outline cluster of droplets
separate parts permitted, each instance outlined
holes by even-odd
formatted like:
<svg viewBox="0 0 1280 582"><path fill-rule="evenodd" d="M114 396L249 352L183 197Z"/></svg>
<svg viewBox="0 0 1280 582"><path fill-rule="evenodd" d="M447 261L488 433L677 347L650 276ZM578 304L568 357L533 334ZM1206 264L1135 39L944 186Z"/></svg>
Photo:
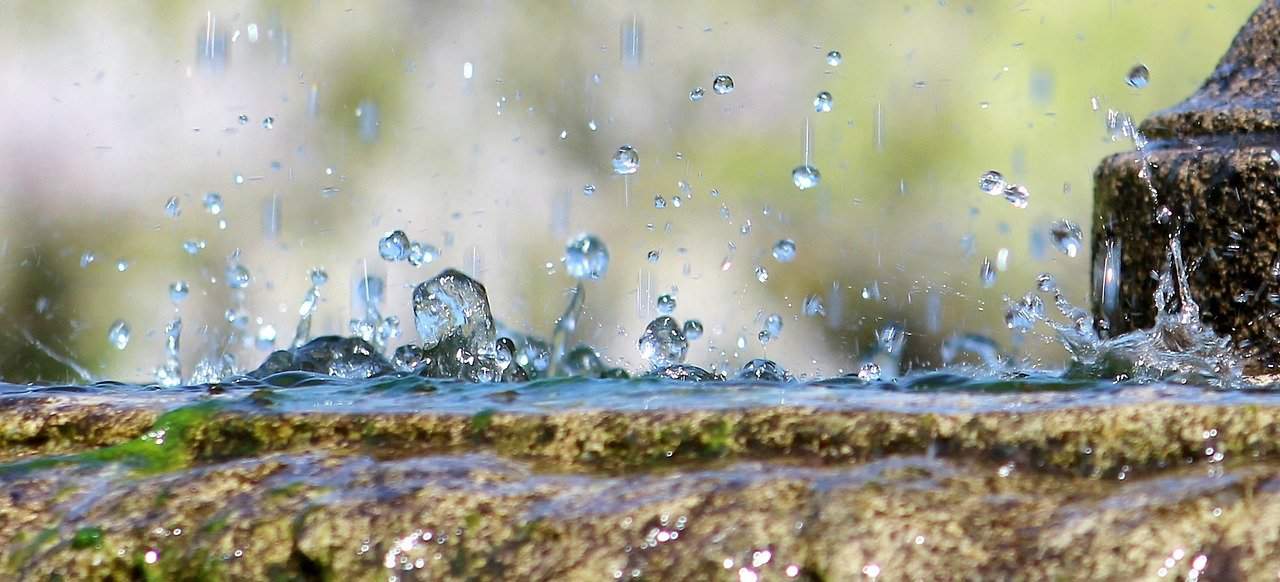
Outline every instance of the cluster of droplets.
<svg viewBox="0 0 1280 582"><path fill-rule="evenodd" d="M979 177L979 189L986 194L993 196L1001 196L1008 202L1016 208L1026 208L1029 202L1030 194L1029 190L1024 186L1008 182L1001 173L995 170L989 170Z"/></svg>
<svg viewBox="0 0 1280 582"><path fill-rule="evenodd" d="M417 241L411 241L405 232L401 230L395 230L385 234L379 241L378 248L379 254L382 259L391 262L405 261L416 267L434 262L439 257L439 250L433 245Z"/></svg>

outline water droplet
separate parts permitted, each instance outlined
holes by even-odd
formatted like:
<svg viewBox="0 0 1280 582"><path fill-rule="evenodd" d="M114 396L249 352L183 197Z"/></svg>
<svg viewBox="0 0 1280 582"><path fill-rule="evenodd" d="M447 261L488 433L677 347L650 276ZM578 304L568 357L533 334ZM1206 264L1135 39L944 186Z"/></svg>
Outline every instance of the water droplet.
<svg viewBox="0 0 1280 582"><path fill-rule="evenodd" d="M591 197L596 191L596 187L592 184L586 184L583 188L582 192L584 196Z"/></svg>
<svg viewBox="0 0 1280 582"><path fill-rule="evenodd" d="M683 328L683 333L688 341L694 341L698 339L703 335L704 329L702 323L698 320L693 319L685 321Z"/></svg>
<svg viewBox="0 0 1280 582"><path fill-rule="evenodd" d="M205 248L207 244L204 240L194 239L183 241L183 248L185 252L191 255L195 255Z"/></svg>
<svg viewBox="0 0 1280 582"><path fill-rule="evenodd" d="M791 175L793 183L799 190L806 190L818 186L821 180L821 175L818 169L814 166L805 164L794 168Z"/></svg>
<svg viewBox="0 0 1280 582"><path fill-rule="evenodd" d="M273 325L269 324L265 324L260 326L256 334L256 347L260 350L270 350L274 348L277 337L277 331Z"/></svg>
<svg viewBox="0 0 1280 582"><path fill-rule="evenodd" d="M223 209L223 200L219 193L215 192L207 192L203 199L203 204L206 211L213 215L218 215L222 213Z"/></svg>
<svg viewBox="0 0 1280 582"><path fill-rule="evenodd" d="M833 98L830 92L825 91L821 91L816 96L813 103L815 111L821 113L826 113L831 111L833 107Z"/></svg>
<svg viewBox="0 0 1280 582"><path fill-rule="evenodd" d="M128 345L131 335L131 330L129 325L125 320L118 319L109 327L107 337L109 344L119 350L124 350Z"/></svg>
<svg viewBox="0 0 1280 582"><path fill-rule="evenodd" d="M189 295L189 284L185 281L175 281L169 285L169 296L172 302L176 304L184 300Z"/></svg>
<svg viewBox="0 0 1280 582"><path fill-rule="evenodd" d="M165 214L170 218L178 218L181 214L180 203L178 197L175 196L168 199L165 205Z"/></svg>
<svg viewBox="0 0 1280 582"><path fill-rule="evenodd" d="M587 125L590 131L594 132L597 131L598 127L593 118L591 121L590 119Z"/></svg>
<svg viewBox="0 0 1280 582"><path fill-rule="evenodd" d="M666 201L661 194L657 194L659 195L655 195L654 202L654 207L657 209L662 209L666 207Z"/></svg>
<svg viewBox="0 0 1280 582"><path fill-rule="evenodd" d="M832 50L827 53L826 57L826 61L829 66L834 67L839 66L842 62L842 54L836 50Z"/></svg>
<svg viewBox="0 0 1280 582"><path fill-rule="evenodd" d="M873 362L868 362L861 366L857 374L858 378L865 382L872 382L880 380L882 374L880 366Z"/></svg>
<svg viewBox="0 0 1280 582"><path fill-rule="evenodd" d="M656 303L658 313L664 315L669 315L673 313L677 305L677 300L671 294L664 294L659 296Z"/></svg>
<svg viewBox="0 0 1280 582"><path fill-rule="evenodd" d="M559 135L559 139L563 140L567 139L568 135L568 133L567 129L561 131Z"/></svg>
<svg viewBox="0 0 1280 582"><path fill-rule="evenodd" d="M320 287L327 283L328 279L328 273L322 268L317 267L310 270L309 274L309 278L313 286Z"/></svg>
<svg viewBox="0 0 1280 582"><path fill-rule="evenodd" d="M805 315L811 317L825 316L825 308L821 296L814 294L810 294L804 299L803 310Z"/></svg>
<svg viewBox="0 0 1280 582"><path fill-rule="evenodd" d="M1050 232L1051 238L1055 247L1061 252L1067 256L1073 258L1078 255L1082 247L1082 232L1080 227L1072 221L1063 219L1055 222L1051 225Z"/></svg>
<svg viewBox="0 0 1280 582"><path fill-rule="evenodd" d="M653 320L646 328L638 342L638 346L642 356L655 368L662 368L683 362L687 354L688 344L680 326L669 316L663 315Z"/></svg>
<svg viewBox="0 0 1280 582"><path fill-rule="evenodd" d="M1042 273L1037 276L1037 289L1042 292L1051 293L1057 291L1057 286L1055 277L1051 274L1047 273Z"/></svg>
<svg viewBox="0 0 1280 582"><path fill-rule="evenodd" d="M1006 309L1005 321L1008 328L1023 332L1031 330L1037 320L1044 317L1044 305L1040 297L1029 292L1021 300L1010 302Z"/></svg>
<svg viewBox="0 0 1280 582"><path fill-rule="evenodd" d="M715 77L713 83L713 91L719 95L724 95L733 91L735 87L734 80L728 75L722 74Z"/></svg>
<svg viewBox="0 0 1280 582"><path fill-rule="evenodd" d="M675 208L680 208L682 205L682 199L679 195L674 195L671 200L672 204Z"/></svg>
<svg viewBox="0 0 1280 582"><path fill-rule="evenodd" d="M407 257L408 262L412 265L416 267L434 262L439 255L438 249L432 245L416 241L410 244Z"/></svg>
<svg viewBox="0 0 1280 582"><path fill-rule="evenodd" d="M999 195L1004 191L1006 184L1005 180L1002 174L995 170L989 170L982 175L979 180L979 187L981 191L990 195Z"/></svg>
<svg viewBox="0 0 1280 582"><path fill-rule="evenodd" d="M495 329L485 288L478 282L455 270L449 269L416 287L413 296L413 306L416 328L423 346L429 350L446 343L449 352L464 348L472 353L488 353L493 351Z"/></svg>
<svg viewBox="0 0 1280 582"><path fill-rule="evenodd" d="M991 288L995 283L997 274L994 266L989 258L984 258L980 266L979 274L981 283L984 288Z"/></svg>
<svg viewBox="0 0 1280 582"><path fill-rule="evenodd" d="M1126 77L1126 83L1130 86L1137 89L1141 89L1147 86L1149 81L1149 69L1143 64L1139 63L1130 69Z"/></svg>
<svg viewBox="0 0 1280 582"><path fill-rule="evenodd" d="M583 233L568 242L566 249L565 260L566 271L573 277L579 279L601 279L607 271L609 262L609 256L606 245L598 238L593 235Z"/></svg>
<svg viewBox="0 0 1280 582"><path fill-rule="evenodd" d="M1015 207L1021 209L1027 207L1030 195L1029 190L1024 186L1016 184L1008 184L1003 191L1004 198Z"/></svg>
<svg viewBox="0 0 1280 582"><path fill-rule="evenodd" d="M691 102L697 102L702 100L705 95L705 91L703 87L699 86L690 91L689 98Z"/></svg>
<svg viewBox="0 0 1280 582"><path fill-rule="evenodd" d="M767 269L763 266L757 266L754 271L757 279L759 282L764 283L768 281L769 275Z"/></svg>
<svg viewBox="0 0 1280 582"><path fill-rule="evenodd" d="M401 230L395 230L387 233L380 240L378 246L379 254L383 260L394 262L404 260L408 257L411 243L407 235Z"/></svg>
<svg viewBox="0 0 1280 582"><path fill-rule="evenodd" d="M86 268L96 260L96 255L91 251L85 251L82 255L80 259L80 268Z"/></svg>
<svg viewBox="0 0 1280 582"><path fill-rule="evenodd" d="M240 116L239 114L238 120L241 125L246 125L249 121L249 116L245 114L241 114Z"/></svg>
<svg viewBox="0 0 1280 582"><path fill-rule="evenodd" d="M629 175L637 172L639 165L639 156L635 149L628 145L624 145L619 147L612 159L612 166L614 173L621 175Z"/></svg>
<svg viewBox="0 0 1280 582"><path fill-rule="evenodd" d="M1169 207L1163 205L1156 211L1155 218L1156 222L1160 224L1168 224L1174 214Z"/></svg>
<svg viewBox="0 0 1280 582"><path fill-rule="evenodd" d="M660 255L659 251L655 250L650 250L647 254L647 258L648 262L652 263L656 263L660 260Z"/></svg>
<svg viewBox="0 0 1280 582"><path fill-rule="evenodd" d="M251 275L248 269L238 262L233 262L228 265L225 274L227 285L233 289L242 289L248 286L251 279Z"/></svg>
<svg viewBox="0 0 1280 582"><path fill-rule="evenodd" d="M117 260L116 265L116 270L119 272L123 272L127 271L131 263L126 259L121 258Z"/></svg>
<svg viewBox="0 0 1280 582"><path fill-rule="evenodd" d="M791 262L796 257L796 246L793 240L787 239L783 239L776 242L772 249L772 255L777 262L786 263Z"/></svg>
<svg viewBox="0 0 1280 582"><path fill-rule="evenodd" d="M261 125L263 129L269 130L273 129L275 120L274 117L269 116L264 118Z"/></svg>
<svg viewBox="0 0 1280 582"><path fill-rule="evenodd" d="M779 335L783 327L783 321L780 315L775 313L768 316L764 323L764 330L775 336Z"/></svg>

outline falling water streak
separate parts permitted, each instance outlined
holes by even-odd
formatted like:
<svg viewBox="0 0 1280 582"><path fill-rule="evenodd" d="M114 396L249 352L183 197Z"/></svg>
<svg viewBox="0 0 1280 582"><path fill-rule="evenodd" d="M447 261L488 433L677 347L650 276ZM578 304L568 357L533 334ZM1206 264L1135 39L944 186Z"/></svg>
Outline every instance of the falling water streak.
<svg viewBox="0 0 1280 582"><path fill-rule="evenodd" d="M61 355L50 347L34 337L29 330L23 329L21 331L24 338L34 347L55 361L65 366L82 378L86 383L90 383L94 381L90 372L84 367L73 360L69 357Z"/></svg>
<svg viewBox="0 0 1280 582"><path fill-rule="evenodd" d="M808 117L806 117L804 131L804 166L810 166L810 121Z"/></svg>
<svg viewBox="0 0 1280 582"><path fill-rule="evenodd" d="M577 323L585 298L585 288L580 280L573 290L568 304L564 312L556 322L552 338L552 357L549 368L549 375L556 375L566 352L568 342L576 328Z"/></svg>
<svg viewBox="0 0 1280 582"><path fill-rule="evenodd" d="M874 134L875 138L875 147L877 151L883 151L883 125L882 104L877 102L875 114Z"/></svg>

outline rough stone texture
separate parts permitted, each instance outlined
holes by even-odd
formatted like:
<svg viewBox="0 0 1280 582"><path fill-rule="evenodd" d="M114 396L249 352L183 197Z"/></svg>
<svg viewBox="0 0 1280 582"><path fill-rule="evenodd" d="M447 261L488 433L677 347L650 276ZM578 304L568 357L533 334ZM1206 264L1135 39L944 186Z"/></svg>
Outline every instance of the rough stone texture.
<svg viewBox="0 0 1280 582"><path fill-rule="evenodd" d="M24 426L22 439L6 439L0 482L0 579L500 579L662 579L737 579L743 566L777 580L793 565L801 580L846 580L878 570L885 579L1126 579L1154 577L1170 558L1172 576L1185 577L1203 555L1207 579L1256 579L1275 576L1280 554L1280 400L1224 395L1197 403L1179 402L1156 390L1132 388L1151 395L1137 402L1117 394L1094 400L1032 394L1017 397L1027 405L965 412L970 395L948 395L948 413L790 407L676 411L566 411L547 414L391 412L278 412L267 397L191 404L163 413L131 403L105 407L89 398L45 396L0 397L0 427ZM75 438L57 422L29 424L56 413L93 437ZM149 415L156 423L119 425L115 419Z"/></svg>
<svg viewBox="0 0 1280 582"><path fill-rule="evenodd" d="M1185 255L1193 263L1190 275L1192 294L1200 304L1204 320L1218 332L1230 335L1250 359L1247 371L1258 374L1280 363L1280 270L1272 271L1280 258L1280 198L1276 197L1278 162L1271 153L1280 148L1280 18L1280 0L1265 0L1246 24L1203 87L1180 105L1157 113L1140 125L1143 133L1153 140L1142 154L1130 151L1103 160L1095 175L1095 211L1093 228L1095 312L1102 313L1098 268L1108 239L1120 242L1122 258L1118 310L1107 317L1114 333L1150 325L1155 310L1152 297L1158 282L1150 275L1165 267L1168 237L1179 231ZM1150 182L1158 194L1153 198L1143 175L1143 157L1150 164ZM1162 205L1173 213L1166 225L1153 220Z"/></svg>

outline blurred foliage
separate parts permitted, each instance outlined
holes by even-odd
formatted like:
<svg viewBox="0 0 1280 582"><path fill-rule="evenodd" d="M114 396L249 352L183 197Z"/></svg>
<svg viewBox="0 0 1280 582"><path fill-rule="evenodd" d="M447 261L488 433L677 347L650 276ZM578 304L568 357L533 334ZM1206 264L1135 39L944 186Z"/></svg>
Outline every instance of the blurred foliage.
<svg viewBox="0 0 1280 582"><path fill-rule="evenodd" d="M229 342L225 311L236 304L221 279L227 256L237 249L255 277L242 305L252 320L232 343L250 367L266 353L250 344L260 326L274 325L281 345L290 340L309 267L325 266L331 274L316 332L344 331L352 275L370 270L388 277L388 306L413 340L408 288L443 265L463 267L487 283L497 315L520 329L547 334L572 285L558 263L564 240L582 229L604 236L613 254L609 277L588 287L588 318L578 337L635 366L635 342L660 293L679 288L680 318L699 317L709 329L690 360L726 366L763 353L801 372L849 370L866 354L875 330L891 321L907 328L909 361L937 364L937 343L956 331L984 333L1033 359L1062 360L1054 343L1036 335L1014 338L1002 323L1004 298L1029 291L1038 271L1055 272L1074 301L1087 301L1089 257L1066 258L1044 243L1049 222L1066 217L1089 229L1091 171L1101 157L1123 149L1102 128L1107 107L1142 116L1186 97L1204 79L1254 3L1170 4L1153 1L861 2L801 3L386 3L346 6L293 2L66 6L28 1L0 5L0 71L7 79L0 130L5 171L0 176L0 311L10 325L0 336L0 377L13 381L75 379L63 357L82 363L97 377L145 379L160 361L163 325L179 312L185 321L185 371ZM376 260L376 238L394 227L442 248L442 261L417 270ZM1021 211L977 191L977 176L993 167L1032 190L1031 206ZM642 152L641 173L626 180L609 173L609 156L623 142ZM790 184L790 169L805 160L805 142L824 184L803 193ZM978 285L978 264L1006 249L1009 265L991 290ZM131 321L135 338L123 353L107 347L106 329L117 317ZM754 340L765 313L783 313L787 329L767 348ZM642 29L640 64L628 65L619 54L629 22ZM262 208L274 195L283 205L282 231L264 236ZM796 240L800 257L787 265L771 260L768 250L780 237ZM199 205L207 190L226 198L225 231ZM826 298L828 319L799 316L804 297L813 292ZM165 290L177 278L192 282L193 296L175 311ZM1140 61L1153 71L1149 88L1126 87L1123 74ZM216 67L202 53L209 30L227 46ZM727 96L711 94L711 78L732 73L738 88ZM822 89L835 95L834 112L814 113L812 99ZM179 248L189 238L207 239L209 248L193 258ZM162 214L167 197L179 196L184 214L174 221ZM654 195L682 197L681 207L652 208ZM376 107L376 125L355 115L363 103ZM822 55L840 49L844 63L828 68ZM78 266L86 249L99 257L89 268ZM687 98L696 85L708 91L700 103ZM768 283L756 281L755 266L769 269ZM128 272L113 270L119 257L130 259Z"/></svg>

